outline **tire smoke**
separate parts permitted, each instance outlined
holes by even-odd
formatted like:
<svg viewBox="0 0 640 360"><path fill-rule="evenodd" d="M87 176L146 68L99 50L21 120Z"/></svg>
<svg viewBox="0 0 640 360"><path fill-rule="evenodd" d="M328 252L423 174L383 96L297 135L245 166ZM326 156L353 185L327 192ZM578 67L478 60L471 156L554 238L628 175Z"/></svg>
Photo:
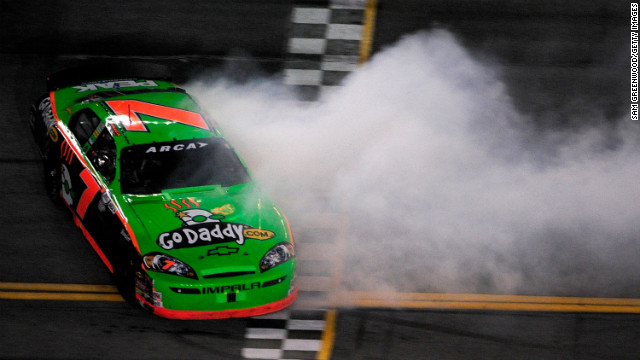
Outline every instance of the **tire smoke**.
<svg viewBox="0 0 640 360"><path fill-rule="evenodd" d="M301 104L278 79L258 79L240 84L219 76L195 81L188 86L223 129L258 180L290 216L295 228L295 219L306 213L338 211L349 221L343 255L343 287L348 290L372 290L515 293L520 294L591 296L640 296L639 240L640 199L639 132L626 120L604 129L591 127L547 131L530 127L530 120L515 109L497 68L479 63L446 31L438 30L410 35L378 54L372 60L345 79L344 86L312 104Z"/></svg>

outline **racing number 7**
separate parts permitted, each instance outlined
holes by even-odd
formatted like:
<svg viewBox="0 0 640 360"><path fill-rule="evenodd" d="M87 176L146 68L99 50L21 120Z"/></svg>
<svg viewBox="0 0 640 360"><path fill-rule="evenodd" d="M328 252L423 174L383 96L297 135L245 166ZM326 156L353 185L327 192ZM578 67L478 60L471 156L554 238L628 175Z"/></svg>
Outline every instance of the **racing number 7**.
<svg viewBox="0 0 640 360"><path fill-rule="evenodd" d="M199 113L170 107L133 100L110 100L105 102L114 112L119 118L123 118L126 120L118 122L128 131L139 131L144 132L149 131L139 115L146 115L208 130L208 127L206 122Z"/></svg>
<svg viewBox="0 0 640 360"><path fill-rule="evenodd" d="M80 219L84 219L87 209L89 205L97 193L101 188L90 173L88 169L84 168L80 174L80 177L83 181L87 187L82 193L78 202L76 210Z"/></svg>

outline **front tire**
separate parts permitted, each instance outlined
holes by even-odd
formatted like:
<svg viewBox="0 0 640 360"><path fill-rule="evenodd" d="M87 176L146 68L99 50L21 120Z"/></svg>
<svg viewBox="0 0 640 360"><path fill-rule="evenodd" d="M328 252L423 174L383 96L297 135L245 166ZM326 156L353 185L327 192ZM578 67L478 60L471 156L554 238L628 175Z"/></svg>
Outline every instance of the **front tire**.
<svg viewBox="0 0 640 360"><path fill-rule="evenodd" d="M138 281L143 281L144 275L141 267L142 265L142 260L138 254L126 248L125 243L113 249L118 253L115 254L113 280L124 300L134 306L138 306L138 302L136 298L136 289Z"/></svg>
<svg viewBox="0 0 640 360"><path fill-rule="evenodd" d="M132 260L126 261L120 261L114 265L114 271L113 275L115 284L124 300L133 305L136 303L135 291L136 283L136 273Z"/></svg>

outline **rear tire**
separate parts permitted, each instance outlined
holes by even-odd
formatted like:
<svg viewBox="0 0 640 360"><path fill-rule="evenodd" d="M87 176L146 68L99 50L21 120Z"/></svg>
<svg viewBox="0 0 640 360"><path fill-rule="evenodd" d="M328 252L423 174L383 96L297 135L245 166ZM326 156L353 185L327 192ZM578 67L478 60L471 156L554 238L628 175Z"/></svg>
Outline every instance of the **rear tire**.
<svg viewBox="0 0 640 360"><path fill-rule="evenodd" d="M43 160L44 168L44 180L45 190L47 194L54 203L59 204L61 203L61 167L54 152L49 147L45 152Z"/></svg>

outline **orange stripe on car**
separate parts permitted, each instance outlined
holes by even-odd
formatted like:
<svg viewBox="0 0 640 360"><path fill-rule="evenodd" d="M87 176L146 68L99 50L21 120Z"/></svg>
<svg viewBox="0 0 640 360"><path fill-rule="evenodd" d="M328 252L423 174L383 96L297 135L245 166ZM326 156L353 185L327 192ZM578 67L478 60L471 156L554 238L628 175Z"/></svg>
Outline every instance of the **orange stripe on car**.
<svg viewBox="0 0 640 360"><path fill-rule="evenodd" d="M74 223L82 230L83 234L87 240L94 249L100 258L107 267L111 273L115 272L112 265L104 253L97 244L91 235L85 227L79 217L72 211Z"/></svg>
<svg viewBox="0 0 640 360"><path fill-rule="evenodd" d="M50 95L52 107L52 112L60 133L61 133L64 138L73 152L86 169L92 169L81 154L80 150L76 148L75 144L68 135L66 131L68 131L66 127L58 117L55 105L55 96L54 91L50 91ZM128 233L135 248L140 255L140 251L137 240L132 229L127 220L118 203L114 201L114 205L116 209L116 213ZM100 184L101 191L104 192L106 186ZM88 231L83 227L84 231L88 235ZM76 215L72 210L72 214L76 217ZM92 237L90 241L93 241Z"/></svg>

